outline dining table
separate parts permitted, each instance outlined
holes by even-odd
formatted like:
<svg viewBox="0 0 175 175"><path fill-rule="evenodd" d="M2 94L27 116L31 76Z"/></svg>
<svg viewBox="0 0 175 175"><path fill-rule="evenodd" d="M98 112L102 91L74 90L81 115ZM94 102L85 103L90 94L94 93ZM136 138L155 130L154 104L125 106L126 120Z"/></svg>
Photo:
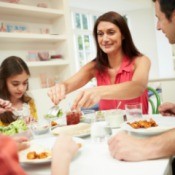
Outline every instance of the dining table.
<svg viewBox="0 0 175 175"><path fill-rule="evenodd" d="M153 160L149 160L136 162L130 162L117 160L113 158L110 154L108 147L107 138L101 142L96 142L91 139L90 135L86 135L86 136L81 138L73 137L76 142L80 142L82 145L77 154L72 160L70 166L70 172L69 170L70 175L172 175L172 166L171 168L172 159L171 157ZM48 162L40 163L21 163L22 168L25 170L28 175L51 175L51 161ZM31 140L37 144L43 144L51 149L57 137L50 133L43 137ZM116 134L122 130L122 128L118 128L116 129L112 129L112 134Z"/></svg>

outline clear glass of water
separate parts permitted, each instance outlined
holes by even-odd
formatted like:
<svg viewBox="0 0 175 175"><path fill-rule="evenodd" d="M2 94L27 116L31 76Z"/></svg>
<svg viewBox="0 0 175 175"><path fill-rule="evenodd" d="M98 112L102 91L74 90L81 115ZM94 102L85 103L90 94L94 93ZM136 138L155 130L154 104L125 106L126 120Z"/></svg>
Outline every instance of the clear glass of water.
<svg viewBox="0 0 175 175"><path fill-rule="evenodd" d="M132 120L142 118L142 104L140 103L136 103L138 104L126 104L125 106L125 110L127 118L127 120Z"/></svg>
<svg viewBox="0 0 175 175"><path fill-rule="evenodd" d="M94 115L94 120L91 120L91 141L94 142L98 143L103 142L107 140L108 132L106 126L106 122L104 121L99 121L99 117L96 115Z"/></svg>
<svg viewBox="0 0 175 175"><path fill-rule="evenodd" d="M83 122L91 124L94 122L95 118L95 110L91 109L87 109L89 110L84 110L82 111L83 115Z"/></svg>
<svg viewBox="0 0 175 175"><path fill-rule="evenodd" d="M91 140L95 142L101 142L105 141L106 135L106 131L104 122L93 122L95 123L91 124Z"/></svg>

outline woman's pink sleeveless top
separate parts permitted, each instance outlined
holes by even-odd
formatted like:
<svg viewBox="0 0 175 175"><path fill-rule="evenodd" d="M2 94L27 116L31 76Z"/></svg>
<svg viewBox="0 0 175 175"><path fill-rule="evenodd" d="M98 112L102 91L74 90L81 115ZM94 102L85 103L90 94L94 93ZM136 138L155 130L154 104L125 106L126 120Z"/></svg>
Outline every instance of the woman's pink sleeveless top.
<svg viewBox="0 0 175 175"><path fill-rule="evenodd" d="M142 95L140 97L128 100L120 100L114 99L116 100L100 100L99 105L99 109L102 110L116 109L117 106L120 101L121 101L120 109L125 109L125 105L128 104L132 104L141 103L142 105L142 110L143 114L148 114L148 95L147 88ZM123 83L124 82L131 81L134 72L133 71L134 62L132 60L132 62L126 57L124 58L123 58L121 66L115 78L115 84ZM104 73L97 72L96 74L97 84L98 86L109 85L111 84L109 75L108 75L107 71Z"/></svg>

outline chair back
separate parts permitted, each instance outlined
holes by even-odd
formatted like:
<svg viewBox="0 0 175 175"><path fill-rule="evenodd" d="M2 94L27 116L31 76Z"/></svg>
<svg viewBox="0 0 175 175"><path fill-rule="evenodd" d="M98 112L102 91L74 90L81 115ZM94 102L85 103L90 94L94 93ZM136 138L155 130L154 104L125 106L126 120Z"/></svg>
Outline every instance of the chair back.
<svg viewBox="0 0 175 175"><path fill-rule="evenodd" d="M148 89L148 92L151 92L155 98L156 100L156 102L154 102L152 98L151 99L152 95L150 96L148 100L149 100L149 102L152 108L152 113L154 114L158 114L159 113L158 110L159 105L160 107L161 101L160 96L158 92L153 88L151 87L146 88Z"/></svg>

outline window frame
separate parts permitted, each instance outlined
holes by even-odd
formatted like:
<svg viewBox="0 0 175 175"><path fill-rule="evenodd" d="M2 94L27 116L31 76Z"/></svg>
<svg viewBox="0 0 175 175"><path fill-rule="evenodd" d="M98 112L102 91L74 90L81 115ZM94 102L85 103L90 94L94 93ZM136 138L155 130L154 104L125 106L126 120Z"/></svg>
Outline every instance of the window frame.
<svg viewBox="0 0 175 175"><path fill-rule="evenodd" d="M96 17L96 18L102 13L100 12L87 10L75 8L71 8L71 13L72 25L71 23L72 28L73 38L74 46L74 50L76 61L76 70L78 70L85 64L91 60L92 60L95 58L96 54L96 48L93 36L93 28L94 24L93 19L95 15ZM80 25L83 26L82 23L82 14L83 14L87 15L88 27L88 29L77 29L76 27L76 23L74 15L77 13L81 15L80 17L81 21L80 20ZM86 50L84 44L85 46L85 42L83 40L85 38L82 38L83 43L83 49L82 51L79 50L77 40L78 36L80 36L82 37L87 35L89 38L89 50ZM83 55L83 59L82 60L79 56L80 51ZM88 54L89 52L89 58L88 58L84 55ZM84 63L83 61L84 59Z"/></svg>

